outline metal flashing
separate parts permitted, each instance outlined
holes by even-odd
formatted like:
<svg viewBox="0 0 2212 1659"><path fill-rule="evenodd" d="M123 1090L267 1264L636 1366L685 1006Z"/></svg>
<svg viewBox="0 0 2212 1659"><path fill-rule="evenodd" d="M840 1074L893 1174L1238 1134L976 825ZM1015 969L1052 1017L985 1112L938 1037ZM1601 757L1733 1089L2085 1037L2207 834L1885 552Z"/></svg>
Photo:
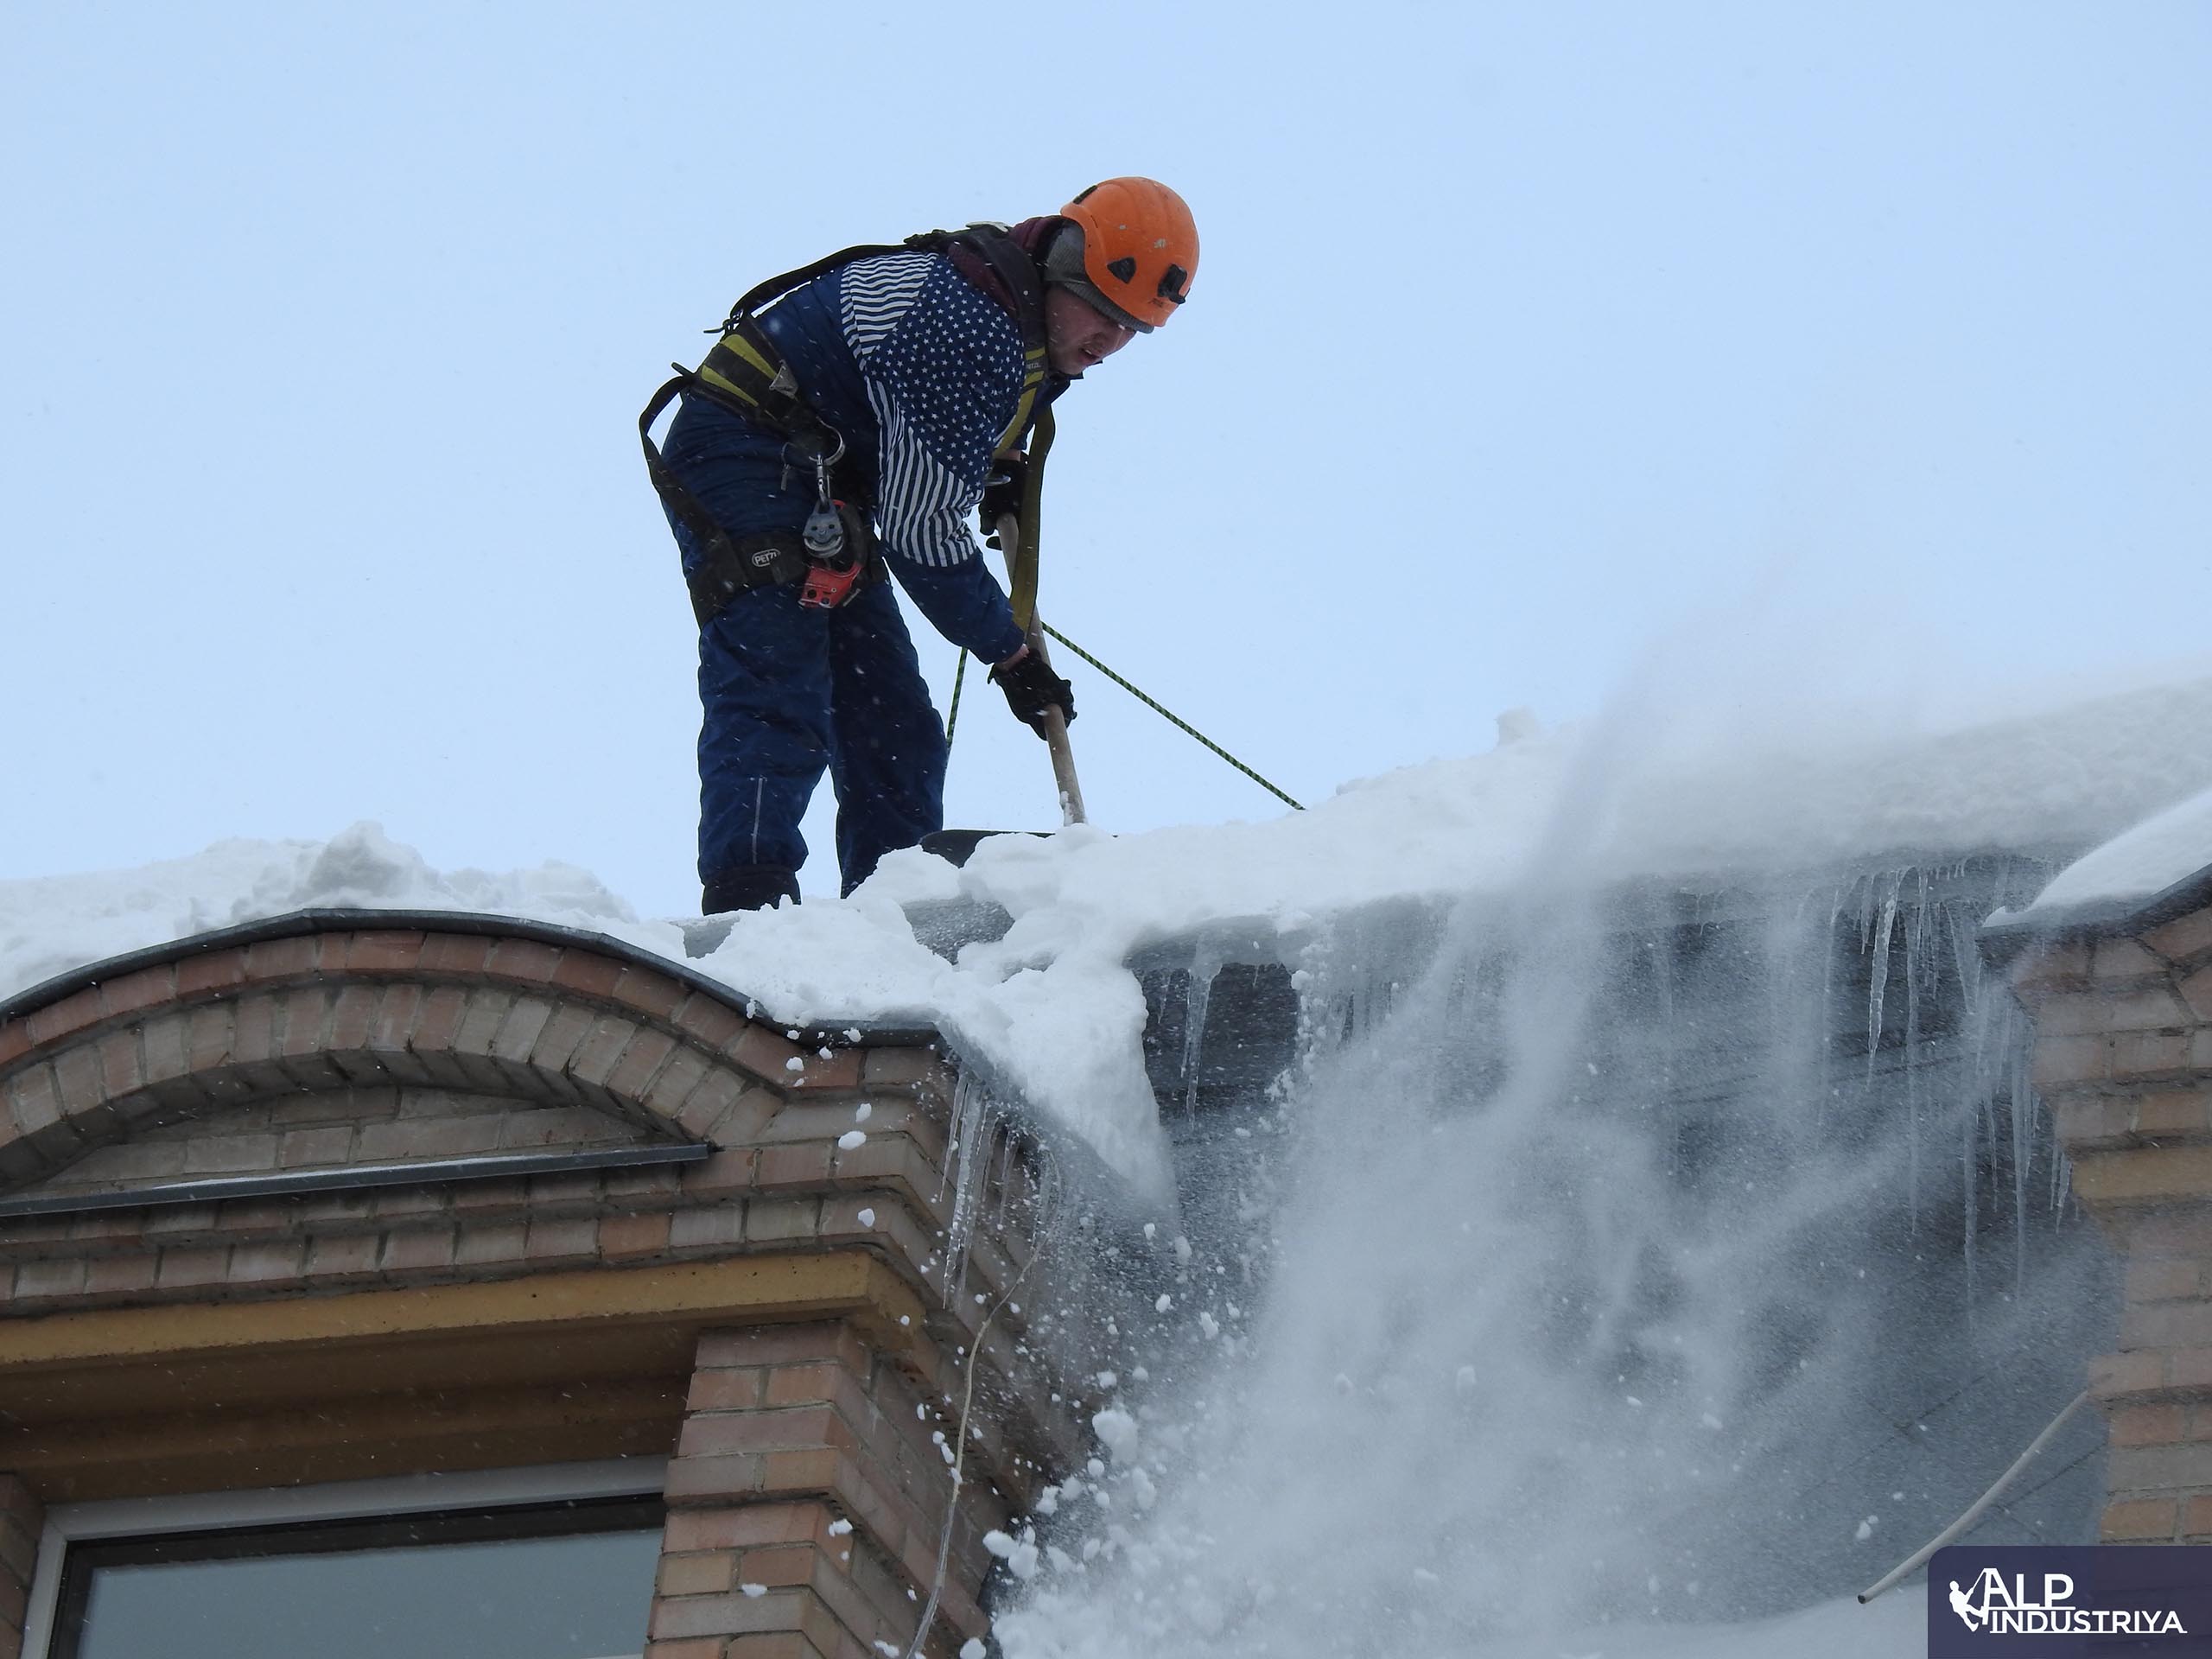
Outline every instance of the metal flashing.
<svg viewBox="0 0 2212 1659"><path fill-rule="evenodd" d="M251 1198L299 1196L321 1192L429 1185L697 1162L710 1157L715 1148L709 1143L686 1141L561 1153L503 1154L168 1182L142 1187L0 1198L0 1219Z"/></svg>

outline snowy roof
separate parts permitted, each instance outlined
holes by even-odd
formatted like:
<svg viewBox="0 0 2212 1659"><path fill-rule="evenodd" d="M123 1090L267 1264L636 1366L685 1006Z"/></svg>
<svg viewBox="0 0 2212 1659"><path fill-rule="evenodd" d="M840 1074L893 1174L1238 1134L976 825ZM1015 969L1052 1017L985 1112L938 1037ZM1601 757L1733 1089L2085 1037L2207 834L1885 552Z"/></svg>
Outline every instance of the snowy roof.
<svg viewBox="0 0 2212 1659"><path fill-rule="evenodd" d="M2098 846L2061 871L2024 910L1996 912L1988 925L1992 931L2105 930L2126 924L2149 925L2212 903L2212 789L2205 790L2152 817Z"/></svg>
<svg viewBox="0 0 2212 1659"><path fill-rule="evenodd" d="M1241 937L1289 961L1335 917L1393 901L1441 902L1658 880L1703 889L1783 872L1909 868L1996 851L2063 861L2177 800L2212 787L2212 677L2198 664L2185 677L2088 700L2013 696L2005 718L1938 726L1773 704L1702 725L1641 705L1580 728L1516 732L1491 753L1414 766L1352 784L1313 810L1262 822L1173 828L1117 837L1095 828L987 841L961 870L914 850L893 855L852 898L745 915L713 954L689 964L785 1024L929 1027L1021 1099L1075 1130L1125 1174L1159 1169L1157 1109L1142 1061L1145 1001L1127 964L1147 949L1196 938ZM189 936L307 909L436 911L527 916L685 962L681 924L642 918L588 872L558 863L515 874L433 870L415 850L362 823L324 842L235 840L139 870L0 880L0 998L87 963ZM968 943L949 961L918 936L916 917L949 904L997 907L1011 919L1003 938Z"/></svg>

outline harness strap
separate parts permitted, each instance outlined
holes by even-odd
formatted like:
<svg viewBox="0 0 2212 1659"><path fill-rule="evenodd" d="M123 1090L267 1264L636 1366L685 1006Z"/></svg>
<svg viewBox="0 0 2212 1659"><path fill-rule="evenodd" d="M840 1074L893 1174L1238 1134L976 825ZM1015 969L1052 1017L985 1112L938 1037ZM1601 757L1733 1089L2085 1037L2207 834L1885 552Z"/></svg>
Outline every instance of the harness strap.
<svg viewBox="0 0 2212 1659"><path fill-rule="evenodd" d="M1048 367L1045 321L1045 290L1033 258L1004 230L995 225L979 224L957 233L936 232L908 239L914 245L931 240L972 281L980 273L988 273L1012 302L1007 306L1021 334L1024 358L1024 375L1013 418L993 446L997 451L1016 444L1029 426Z"/></svg>
<svg viewBox="0 0 2212 1659"><path fill-rule="evenodd" d="M1025 371L1013 416L993 446L995 451L1017 443L1030 425L1047 371L1044 286L1033 258L1003 228L980 223L958 232L934 231L911 235L902 245L864 245L846 249L757 284L734 304L721 327L719 339L696 370L695 389L715 396L741 416L788 436L804 435L834 446L836 435L806 402L793 374L757 318L796 288L857 258L906 251L944 254L975 284L1001 298L1021 333Z"/></svg>
<svg viewBox="0 0 2212 1659"><path fill-rule="evenodd" d="M752 288L734 303L721 329L707 331L726 333L735 327L740 317L762 310L790 291L842 264L863 257L907 251L907 245L858 245L823 257L807 265L766 279Z"/></svg>
<svg viewBox="0 0 2212 1659"><path fill-rule="evenodd" d="M651 436L651 427L681 393L696 388L696 377L679 368L677 374L656 391L639 417L639 433L649 477L658 494L691 537L700 555L686 578L696 620L702 628L737 595L755 587L799 582L807 575L810 563L798 531L776 529L735 537L728 534L670 469ZM871 546L859 586L868 585L888 576L882 561ZM849 520L849 533L858 533L861 524Z"/></svg>
<svg viewBox="0 0 2212 1659"><path fill-rule="evenodd" d="M1027 636L1037 626L1036 601L1039 571L1040 500L1043 468L1053 439L1056 423L1049 405L1039 414L1023 476L1017 541L1008 546L1003 535L1000 537L1008 569L1010 604L1015 625Z"/></svg>
<svg viewBox="0 0 2212 1659"><path fill-rule="evenodd" d="M803 580L810 566L804 543L796 531L768 531L733 538L678 480L653 442L650 429L675 399L686 392L702 395L803 450L826 454L842 446L841 437L805 401L792 371L758 321L760 314L807 282L859 258L904 251L942 253L976 285L1001 298L1021 332L1025 371L1014 416L993 448L1000 451L1017 443L1036 416L1038 461L1050 442L1050 414L1036 408L1047 369L1043 285L1033 260L1003 227L981 223L957 232L934 231L911 236L903 244L852 246L754 285L732 308L714 344L696 372L675 364L676 376L658 390L639 416L639 430L650 480L670 512L692 537L701 556L687 580L696 615L702 627L738 594L754 587ZM1016 575L1017 614L1034 608L1034 554L1031 554L1026 580ZM879 552L870 546L861 583L882 580L888 575Z"/></svg>
<svg viewBox="0 0 2212 1659"><path fill-rule="evenodd" d="M796 377L773 342L753 316L741 314L710 350L684 389L701 393L749 422L795 443L804 453L830 455L842 448L842 439L802 397Z"/></svg>

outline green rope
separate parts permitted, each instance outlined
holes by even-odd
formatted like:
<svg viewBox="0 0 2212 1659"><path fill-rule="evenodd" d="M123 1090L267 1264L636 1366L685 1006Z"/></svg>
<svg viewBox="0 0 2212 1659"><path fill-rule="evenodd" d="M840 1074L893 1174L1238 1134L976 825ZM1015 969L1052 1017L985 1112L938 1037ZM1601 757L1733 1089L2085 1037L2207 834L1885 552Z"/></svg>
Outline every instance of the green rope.
<svg viewBox="0 0 2212 1659"><path fill-rule="evenodd" d="M969 652L963 647L960 652L957 661L955 683L952 689L946 725L946 741L948 755L957 726L966 664L969 658Z"/></svg>
<svg viewBox="0 0 2212 1659"><path fill-rule="evenodd" d="M1260 785L1296 810L1304 810L1303 804L1173 712L1049 625L1042 625L1042 632L1088 664Z"/></svg>

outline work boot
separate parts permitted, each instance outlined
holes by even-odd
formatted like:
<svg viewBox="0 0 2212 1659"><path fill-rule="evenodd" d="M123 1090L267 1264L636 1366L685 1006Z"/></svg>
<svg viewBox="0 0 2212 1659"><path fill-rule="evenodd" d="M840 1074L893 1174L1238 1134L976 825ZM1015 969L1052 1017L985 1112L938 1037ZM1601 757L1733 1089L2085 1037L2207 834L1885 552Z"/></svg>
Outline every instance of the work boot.
<svg viewBox="0 0 2212 1659"><path fill-rule="evenodd" d="M733 912L773 907L785 897L797 903L799 894L795 871L791 868L770 865L753 865L729 868L702 885L702 915L711 916Z"/></svg>

